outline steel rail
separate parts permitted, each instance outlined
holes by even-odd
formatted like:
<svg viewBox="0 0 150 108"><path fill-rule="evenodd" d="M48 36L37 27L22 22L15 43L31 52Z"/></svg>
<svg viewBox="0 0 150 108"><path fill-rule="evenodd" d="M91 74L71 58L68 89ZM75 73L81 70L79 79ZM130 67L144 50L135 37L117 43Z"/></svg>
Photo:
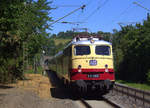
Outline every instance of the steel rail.
<svg viewBox="0 0 150 108"><path fill-rule="evenodd" d="M87 103L82 97L80 100L80 102L87 108L92 108L92 106Z"/></svg>
<svg viewBox="0 0 150 108"><path fill-rule="evenodd" d="M105 102L112 106L112 107L117 108L124 108L122 106L118 104L113 101L110 100L106 98L103 98ZM81 97L80 102L87 108L93 108L91 105L82 98Z"/></svg>
<svg viewBox="0 0 150 108"><path fill-rule="evenodd" d="M104 100L108 103L116 108L123 108L123 106L118 104L115 102L104 97Z"/></svg>

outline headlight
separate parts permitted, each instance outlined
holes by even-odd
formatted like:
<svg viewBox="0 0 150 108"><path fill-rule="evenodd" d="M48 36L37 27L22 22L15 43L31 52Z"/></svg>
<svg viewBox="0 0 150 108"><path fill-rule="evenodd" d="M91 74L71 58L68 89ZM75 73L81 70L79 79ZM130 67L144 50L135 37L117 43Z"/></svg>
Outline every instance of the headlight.
<svg viewBox="0 0 150 108"><path fill-rule="evenodd" d="M107 63L105 66L105 72L109 72Z"/></svg>
<svg viewBox="0 0 150 108"><path fill-rule="evenodd" d="M82 72L81 65L78 65L78 72Z"/></svg>

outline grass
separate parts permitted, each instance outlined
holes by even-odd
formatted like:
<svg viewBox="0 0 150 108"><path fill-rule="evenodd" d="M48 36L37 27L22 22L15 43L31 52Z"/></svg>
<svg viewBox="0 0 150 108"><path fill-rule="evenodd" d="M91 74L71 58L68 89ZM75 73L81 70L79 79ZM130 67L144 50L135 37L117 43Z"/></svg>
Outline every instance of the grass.
<svg viewBox="0 0 150 108"><path fill-rule="evenodd" d="M139 83L129 82L121 80L116 80L116 82L120 83L125 84L131 87L136 88L143 90L150 91L150 84L144 83L143 84Z"/></svg>
<svg viewBox="0 0 150 108"><path fill-rule="evenodd" d="M56 39L54 40L55 44L56 45L57 45L61 43L64 44L70 41L72 39Z"/></svg>

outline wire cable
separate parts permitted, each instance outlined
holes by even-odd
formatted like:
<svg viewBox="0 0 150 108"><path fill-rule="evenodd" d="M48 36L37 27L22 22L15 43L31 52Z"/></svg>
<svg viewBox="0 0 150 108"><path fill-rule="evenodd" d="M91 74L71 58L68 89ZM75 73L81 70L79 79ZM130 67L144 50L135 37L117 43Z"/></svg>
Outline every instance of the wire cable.
<svg viewBox="0 0 150 108"><path fill-rule="evenodd" d="M79 7L81 5L50 5L56 7L58 8L59 7Z"/></svg>
<svg viewBox="0 0 150 108"><path fill-rule="evenodd" d="M110 22L114 23L116 20L117 19L118 19L122 17L126 12L127 14L127 12L131 7L132 3L130 4L129 5L129 6L122 11L115 19Z"/></svg>
<svg viewBox="0 0 150 108"><path fill-rule="evenodd" d="M76 16L77 18L76 17L77 22L83 22L81 19L82 14L83 16L84 11L83 10ZM90 5L93 1L94 0L88 0L86 4L85 2L86 7ZM77 28L80 24L84 24L82 23L78 23ZM86 23L85 21L84 23Z"/></svg>
<svg viewBox="0 0 150 108"><path fill-rule="evenodd" d="M103 4L99 6L93 11L92 12L89 16L84 19L85 22L87 20L94 15L97 11L105 5L106 5L106 2L107 4L109 0L105 0Z"/></svg>

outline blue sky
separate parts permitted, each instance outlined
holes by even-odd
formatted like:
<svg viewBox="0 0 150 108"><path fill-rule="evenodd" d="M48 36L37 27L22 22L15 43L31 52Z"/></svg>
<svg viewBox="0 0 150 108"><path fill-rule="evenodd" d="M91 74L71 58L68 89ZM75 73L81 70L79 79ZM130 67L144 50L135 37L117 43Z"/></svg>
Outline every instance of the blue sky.
<svg viewBox="0 0 150 108"><path fill-rule="evenodd" d="M60 22L64 21L71 22L82 22L84 23L80 23L78 26L75 24L66 24L56 23L52 25L52 31L48 31L53 34L54 33L56 34L63 31L71 30L74 28L88 28L88 31L91 32L103 31L104 32L112 32L113 29L115 29L119 30L120 28L121 27L117 24L120 23L120 22L124 24L121 25L126 25L131 23L128 22L141 22L146 19L146 18L148 11L132 3L135 2L136 2L149 9L150 9L150 0L53 0L53 3L50 5L53 7L57 7L57 9L51 11L51 12L50 16L53 17L53 20L56 20L64 16L74 10L85 4L86 6L84 10L79 10L67 17L59 21Z"/></svg>

